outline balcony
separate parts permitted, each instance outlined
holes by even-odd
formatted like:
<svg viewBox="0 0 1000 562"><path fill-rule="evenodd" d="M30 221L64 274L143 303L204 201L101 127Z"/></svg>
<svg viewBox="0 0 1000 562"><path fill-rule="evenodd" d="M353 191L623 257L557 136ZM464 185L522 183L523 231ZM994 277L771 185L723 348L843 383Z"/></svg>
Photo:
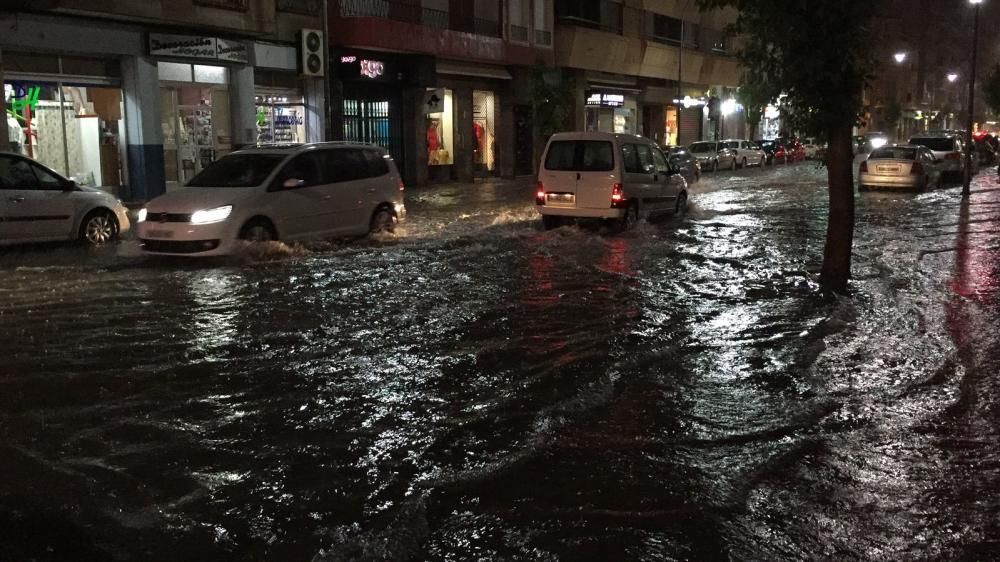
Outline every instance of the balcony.
<svg viewBox="0 0 1000 562"><path fill-rule="evenodd" d="M542 46L551 46L553 38L551 31L543 30L535 30L535 44Z"/></svg>
<svg viewBox="0 0 1000 562"><path fill-rule="evenodd" d="M524 43L529 43L529 29L525 26L511 24L508 27L508 36L509 40Z"/></svg>
<svg viewBox="0 0 1000 562"><path fill-rule="evenodd" d="M396 21L421 25L437 29L448 29L449 16L447 11L425 8L418 4L406 2L395 2L387 0L335 0L330 8L332 14L345 18L375 17L390 19Z"/></svg>
<svg viewBox="0 0 1000 562"><path fill-rule="evenodd" d="M489 37L501 37L501 32L500 23L495 20L480 18L474 18L473 27L473 31L475 34Z"/></svg>
<svg viewBox="0 0 1000 562"><path fill-rule="evenodd" d="M277 7L278 11L308 15L320 15L322 0L278 0Z"/></svg>
<svg viewBox="0 0 1000 562"><path fill-rule="evenodd" d="M249 0L194 0L194 4L204 6L227 9L237 11L248 11L248 4Z"/></svg>
<svg viewBox="0 0 1000 562"><path fill-rule="evenodd" d="M621 3L604 0L557 0L555 8L556 19L561 23L586 27L620 35L623 30L623 8Z"/></svg>

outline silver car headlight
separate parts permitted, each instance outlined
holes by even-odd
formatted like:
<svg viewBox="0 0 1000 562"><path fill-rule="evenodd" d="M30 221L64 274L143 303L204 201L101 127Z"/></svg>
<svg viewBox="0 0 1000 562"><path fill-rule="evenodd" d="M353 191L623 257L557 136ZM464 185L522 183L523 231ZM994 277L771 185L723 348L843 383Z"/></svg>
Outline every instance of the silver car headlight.
<svg viewBox="0 0 1000 562"><path fill-rule="evenodd" d="M229 217L233 208L232 204L220 207L204 210L200 210L192 214L190 223L194 225L202 225L216 223L224 221Z"/></svg>
<svg viewBox="0 0 1000 562"><path fill-rule="evenodd" d="M143 207L138 211L137 216L137 222L143 222L147 219L148 212L147 208Z"/></svg>

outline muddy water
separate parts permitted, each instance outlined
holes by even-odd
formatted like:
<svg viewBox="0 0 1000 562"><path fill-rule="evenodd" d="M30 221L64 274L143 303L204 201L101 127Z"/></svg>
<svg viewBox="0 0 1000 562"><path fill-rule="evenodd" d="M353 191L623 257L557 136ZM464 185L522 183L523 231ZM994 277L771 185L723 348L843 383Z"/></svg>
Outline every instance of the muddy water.
<svg viewBox="0 0 1000 562"><path fill-rule="evenodd" d="M588 227L540 231L529 185L503 184L412 190L409 221L399 234L365 241L254 248L230 260L206 262L143 259L132 243L96 252L61 247L10 251L0 255L0 329L5 357L0 367L0 558L98 560L616 560L844 558L981 558L1000 536L995 526L998 447L996 416L996 227L1000 198L992 177L981 179L971 205L961 208L955 188L920 194L866 194L860 198L855 293L851 300L828 302L814 296L825 222L823 172L809 166L716 175L695 188L688 216L657 221L621 235Z"/></svg>

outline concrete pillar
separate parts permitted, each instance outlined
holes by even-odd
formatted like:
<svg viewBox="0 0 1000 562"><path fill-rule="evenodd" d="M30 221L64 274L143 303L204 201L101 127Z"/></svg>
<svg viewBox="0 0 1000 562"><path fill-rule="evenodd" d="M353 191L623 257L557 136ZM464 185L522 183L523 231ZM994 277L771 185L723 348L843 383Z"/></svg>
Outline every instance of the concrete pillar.
<svg viewBox="0 0 1000 562"><path fill-rule="evenodd" d="M0 151L8 151L10 150L5 97L1 92L0 94ZM2 49L0 49L0 87L1 89L4 82L3 74L3 56Z"/></svg>
<svg viewBox="0 0 1000 562"><path fill-rule="evenodd" d="M255 145L257 136L254 73L254 68L250 65L231 67L229 85L232 145L234 150L249 146Z"/></svg>
<svg viewBox="0 0 1000 562"><path fill-rule="evenodd" d="M156 61L149 57L123 57L121 64L125 113L127 173L127 190L122 194L124 199L134 202L146 201L164 193L166 189L159 85Z"/></svg>
<svg viewBox="0 0 1000 562"><path fill-rule="evenodd" d="M505 92L500 94L499 101L499 109L496 113L498 119L495 125L495 132L497 136L496 146L498 166L497 171L502 178L513 178L515 174L515 131L514 96Z"/></svg>
<svg viewBox="0 0 1000 562"><path fill-rule="evenodd" d="M463 87L454 89L455 116L453 121L454 131L454 179L460 182L470 182L474 180L473 167L473 151L471 137L473 133L473 92L471 88Z"/></svg>
<svg viewBox="0 0 1000 562"><path fill-rule="evenodd" d="M303 79L303 85L305 100L306 137L307 142L323 142L330 139L325 138L326 123L325 108L325 89L323 79ZM334 130L335 135L338 130L342 132L342 128Z"/></svg>
<svg viewBox="0 0 1000 562"><path fill-rule="evenodd" d="M426 130L424 100L426 89L422 87L408 87L403 90L402 103L402 128L404 163L403 175L405 183L409 186L422 186L428 184L428 155L426 143Z"/></svg>
<svg viewBox="0 0 1000 562"><path fill-rule="evenodd" d="M343 81L330 78L330 91L331 99L329 116L331 132L331 141L340 141L344 140L344 98L345 98Z"/></svg>

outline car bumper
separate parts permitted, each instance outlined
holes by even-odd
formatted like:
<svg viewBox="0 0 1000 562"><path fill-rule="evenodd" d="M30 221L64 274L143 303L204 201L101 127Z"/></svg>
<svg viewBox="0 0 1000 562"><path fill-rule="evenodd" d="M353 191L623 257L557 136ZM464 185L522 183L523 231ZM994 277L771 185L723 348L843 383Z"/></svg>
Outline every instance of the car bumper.
<svg viewBox="0 0 1000 562"><path fill-rule="evenodd" d="M625 209L611 208L601 209L561 207L543 206L536 207L540 214L544 215L573 218L612 219L619 219L625 216Z"/></svg>
<svg viewBox="0 0 1000 562"><path fill-rule="evenodd" d="M115 213L119 226L119 234L124 234L128 232L132 229L132 225L127 208L120 205L115 209Z"/></svg>
<svg viewBox="0 0 1000 562"><path fill-rule="evenodd" d="M204 257L232 254L237 238L229 221L204 225L194 225L186 223L166 223L146 221L137 224L136 234L145 253L161 255L191 256Z"/></svg>
<svg viewBox="0 0 1000 562"><path fill-rule="evenodd" d="M863 188L884 188L907 189L916 189L924 186L925 179L921 176L882 176L862 173L859 177L859 185Z"/></svg>

